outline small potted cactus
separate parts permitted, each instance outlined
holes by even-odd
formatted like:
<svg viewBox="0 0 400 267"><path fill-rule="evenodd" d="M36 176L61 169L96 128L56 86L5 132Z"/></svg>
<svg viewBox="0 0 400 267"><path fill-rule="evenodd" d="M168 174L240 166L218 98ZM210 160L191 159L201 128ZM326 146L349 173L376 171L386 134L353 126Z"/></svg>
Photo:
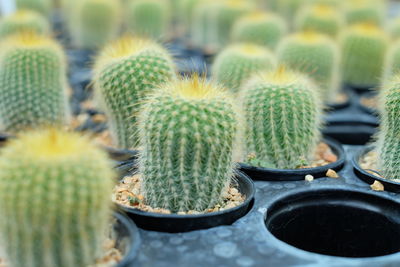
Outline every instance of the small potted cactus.
<svg viewBox="0 0 400 267"><path fill-rule="evenodd" d="M0 19L0 40L10 35L23 31L29 31L34 32L38 34L42 34L46 35L50 33L50 25L46 18L39 13L29 10L19 10L19 11L4 17Z"/></svg>
<svg viewBox="0 0 400 267"><path fill-rule="evenodd" d="M241 88L239 99L243 103L246 125L244 161L241 165L241 169L252 178L258 180L302 180L307 175L311 175L315 178L325 177L328 170L340 170L344 163L343 152L340 145L332 141L326 140L321 141L320 129L322 125L322 105L316 85L305 75L289 70L282 65L276 70L258 74L251 79Z"/></svg>
<svg viewBox="0 0 400 267"><path fill-rule="evenodd" d="M116 188L114 196L115 200L133 219L141 227L151 230L171 232L182 232L206 228L222 224L230 224L247 212L253 197L254 189L251 180L244 175L235 171L235 157L240 147L238 143L239 117L234 101L223 87L196 76L195 77L178 80L163 85L149 97L140 114L138 127L141 147L136 167L138 171L132 176L126 176Z"/></svg>

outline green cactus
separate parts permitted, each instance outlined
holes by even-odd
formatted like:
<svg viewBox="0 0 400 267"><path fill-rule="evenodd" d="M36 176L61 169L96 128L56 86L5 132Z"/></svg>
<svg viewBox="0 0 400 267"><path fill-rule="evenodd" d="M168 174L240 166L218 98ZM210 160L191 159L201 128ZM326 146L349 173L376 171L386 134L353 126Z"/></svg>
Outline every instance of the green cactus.
<svg viewBox="0 0 400 267"><path fill-rule="evenodd" d="M140 136L142 148L139 159L139 171L142 175L142 189L146 201L151 207L165 208L174 212L194 210L201 211L213 207L222 200L222 196L228 187L234 173L234 160L237 138L238 118L233 99L225 93L223 88L199 78L194 78L175 82L165 85L152 96L144 107L140 117Z"/></svg>
<svg viewBox="0 0 400 267"><path fill-rule="evenodd" d="M321 113L321 103L315 86L311 80L305 75L298 73L287 71L283 68L280 68L276 71L260 74L249 81L241 90L239 100L243 103L245 115L245 119L247 123L246 132L246 140L247 154L254 153L259 161L266 164L259 167L271 167L283 169L294 169L311 158L320 139Z"/></svg>
<svg viewBox="0 0 400 267"><path fill-rule="evenodd" d="M386 8L385 1L369 0L346 0L344 4L344 8L346 20L348 24L368 23L375 24L382 27L385 21L386 13Z"/></svg>
<svg viewBox="0 0 400 267"><path fill-rule="evenodd" d="M38 34L42 34L46 35L50 33L50 25L46 18L39 13L33 11L27 10L20 10L13 14L5 17L0 20L0 39L4 38L10 35L23 31L30 31Z"/></svg>
<svg viewBox="0 0 400 267"><path fill-rule="evenodd" d="M130 0L127 7L127 22L128 30L133 33L139 35L145 36L156 39L162 39L159 37L165 37L167 33L171 18L169 3L165 0Z"/></svg>
<svg viewBox="0 0 400 267"><path fill-rule="evenodd" d="M382 77L382 70L384 66L384 61L388 48L389 38L383 30L372 24L356 24L346 30L343 34L341 42L342 52L342 65L343 81L349 85L365 87L378 85Z"/></svg>
<svg viewBox="0 0 400 267"><path fill-rule="evenodd" d="M256 72L264 70L270 70L274 68L276 63L274 55L266 48L251 44L236 44L227 47L216 56L212 70L212 75L214 79L222 84L233 93L237 92L240 86Z"/></svg>
<svg viewBox="0 0 400 267"><path fill-rule="evenodd" d="M171 56L162 47L155 43L148 40L129 37L124 37L104 48L96 62L94 73L96 96L99 101L103 106L108 117L114 144L121 148L137 148L138 144L136 129L137 114L141 108L141 104L146 96L156 87L165 82L175 77L174 66Z"/></svg>
<svg viewBox="0 0 400 267"><path fill-rule="evenodd" d="M49 38L31 33L21 33L9 38L0 45L0 93L0 123L2 127L6 132L15 133L25 129L34 128L45 125L63 125L68 123L69 113L68 105L66 73L66 64L64 54L60 46Z"/></svg>
<svg viewBox="0 0 400 267"><path fill-rule="evenodd" d="M198 12L198 5L199 5L207 0L180 0L178 7L178 19L181 27L182 26L183 27L185 31L190 31L194 15Z"/></svg>
<svg viewBox="0 0 400 267"><path fill-rule="evenodd" d="M109 41L113 39L117 36L120 27L121 9L119 0L83 0L75 3L75 7L72 7L69 25L73 42L78 48L93 49L104 46Z"/></svg>
<svg viewBox="0 0 400 267"><path fill-rule="evenodd" d="M277 45L281 39L287 32L287 27L286 23L282 18L277 15L271 13L263 12L253 12L241 18L235 22L232 29L231 36L232 41L237 42L251 43L267 47L273 50Z"/></svg>
<svg viewBox="0 0 400 267"><path fill-rule="evenodd" d="M394 40L398 40L400 36L400 18L395 18L397 19L392 20L390 24L389 25L389 29L390 37Z"/></svg>
<svg viewBox="0 0 400 267"><path fill-rule="evenodd" d="M330 102L334 98L339 88L340 77L339 73L340 61L339 63L340 53L336 42L325 35L313 32L301 32L284 38L278 48L278 62L285 65L294 70L306 74L313 79L321 90L323 101Z"/></svg>
<svg viewBox="0 0 400 267"><path fill-rule="evenodd" d="M397 40L397 41L390 45L389 51L387 52L385 60L383 75L383 80L382 84L386 84L388 82L395 76L399 75L400 73L400 40Z"/></svg>
<svg viewBox="0 0 400 267"><path fill-rule="evenodd" d="M50 15L50 14L52 7L52 0L17 0L15 1L17 9L27 9L35 11L40 13L46 16Z"/></svg>
<svg viewBox="0 0 400 267"><path fill-rule="evenodd" d="M339 32L343 27L345 23L344 17L341 14L340 10L336 8L329 5L309 5L311 6L306 6L299 11L296 17L295 25L298 31L314 31L325 34L333 38L336 38Z"/></svg>
<svg viewBox="0 0 400 267"><path fill-rule="evenodd" d="M8 263L14 267L69 267L73 266L82 267L94 264L96 259L104 253L101 246L110 223L111 209L111 196L113 184L113 173L106 154L91 144L89 140L76 134L63 132L55 130L41 130L26 133L3 148L0 160L0 211L2 215L2 221L0 228L2 248L5 250Z"/></svg>

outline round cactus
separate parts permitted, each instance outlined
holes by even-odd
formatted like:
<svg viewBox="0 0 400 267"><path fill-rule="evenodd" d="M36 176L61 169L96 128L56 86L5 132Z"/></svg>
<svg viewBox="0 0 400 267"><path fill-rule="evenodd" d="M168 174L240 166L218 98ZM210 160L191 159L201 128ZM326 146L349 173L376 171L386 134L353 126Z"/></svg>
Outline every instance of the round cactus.
<svg viewBox="0 0 400 267"><path fill-rule="evenodd" d="M60 46L52 40L46 37L36 35L32 33L21 33L9 38L0 45L0 93L0 122L2 129L8 132L13 133L30 128L34 128L45 125L63 125L68 123L69 113L68 104L66 74L66 66L64 54Z"/></svg>
<svg viewBox="0 0 400 267"><path fill-rule="evenodd" d="M287 26L285 22L282 18L277 15L271 13L261 12L253 12L241 18L235 22L232 29L231 38L234 42L252 43L255 44L268 47L268 48L273 50L287 31Z"/></svg>
<svg viewBox="0 0 400 267"><path fill-rule="evenodd" d="M92 49L100 47L116 37L118 33L120 25L121 9L119 0L83 0L81 1L77 1L71 11L69 26L74 44L78 47L88 49Z"/></svg>
<svg viewBox="0 0 400 267"><path fill-rule="evenodd" d="M111 210L111 193L113 185L113 172L106 154L91 144L89 140L76 134L63 132L51 129L29 132L10 142L2 151L2 155L0 159L0 211L2 215L2 221L0 225L1 243L11 266L20 267L26 266L37 267L54 267L87 266L95 263L95 259L103 254L101 245L110 222Z"/></svg>
<svg viewBox="0 0 400 267"><path fill-rule="evenodd" d="M187 31L189 31L191 27L192 21L194 16L198 11L198 5L207 0L180 0L178 7L178 16L179 22L183 28Z"/></svg>
<svg viewBox="0 0 400 267"><path fill-rule="evenodd" d="M27 9L35 11L47 16L48 16L52 8L52 0L15 0L16 5L17 9Z"/></svg>
<svg viewBox="0 0 400 267"><path fill-rule="evenodd" d="M385 32L376 26L371 24L355 24L344 32L341 40L342 54L342 63L343 81L350 85L363 87L374 86L378 85L381 79L384 65L385 54L387 53L389 39Z"/></svg>
<svg viewBox="0 0 400 267"><path fill-rule="evenodd" d="M273 55L269 50L261 46L250 44L236 44L227 47L216 56L212 70L212 74L215 80L221 83L232 92L236 92L242 84L244 82L254 73L263 70L270 70L274 68L276 63L275 57Z"/></svg>
<svg viewBox="0 0 400 267"><path fill-rule="evenodd" d="M145 97L156 87L175 77L174 66L171 56L159 45L149 40L141 39L130 37L124 37L107 46L100 54L96 62L94 73L95 77L94 79L96 92L96 96L102 105L108 117L112 136L115 144L121 148L137 148L138 144L138 139L136 131L137 123L137 113L142 109L140 105Z"/></svg>
<svg viewBox="0 0 400 267"><path fill-rule="evenodd" d="M295 25L297 30L304 31L314 31L328 35L333 38L336 38L339 32L343 27L345 23L344 17L343 17L338 9L330 5L311 5L305 7L301 9L297 15Z"/></svg>
<svg viewBox="0 0 400 267"><path fill-rule="evenodd" d="M213 207L221 201L223 193L227 190L234 173L234 159L237 139L238 117L233 99L225 93L223 88L194 76L194 79L187 79L167 84L150 97L140 116L140 136L142 148L139 159L139 170L142 176L142 191L149 206L168 209L174 212L194 210L201 211Z"/></svg>
<svg viewBox="0 0 400 267"><path fill-rule="evenodd" d="M240 99L244 106L245 118L247 123L246 132L246 142L247 154L254 153L259 161L266 165L260 167L269 167L285 169L294 169L301 165L312 157L317 144L320 140L321 114L321 105L317 89L311 80L302 74L288 71L281 67L276 71L264 73L253 77L243 88L240 93Z"/></svg>
<svg viewBox="0 0 400 267"><path fill-rule="evenodd" d="M339 63L340 55L339 48L333 40L326 36L315 32L304 32L291 35L283 39L278 49L278 62L285 65L290 68L308 75L313 79L321 90L323 100L327 102L332 101L332 99L336 94L339 88L340 77L339 73L340 61Z"/></svg>
<svg viewBox="0 0 400 267"><path fill-rule="evenodd" d="M159 39L167 34L167 32L171 17L169 4L167 0L129 0L127 8L127 17L126 15L128 30L137 35L145 36L156 39Z"/></svg>
<svg viewBox="0 0 400 267"><path fill-rule="evenodd" d="M346 20L348 24L369 23L379 25L383 25L385 21L386 14L386 10L385 1L369 0L349 0L344 2L344 8Z"/></svg>
<svg viewBox="0 0 400 267"><path fill-rule="evenodd" d="M23 31L30 31L38 34L42 34L46 35L50 33L50 25L46 18L39 13L33 11L27 10L20 10L13 14L5 17L0 20L0 39Z"/></svg>

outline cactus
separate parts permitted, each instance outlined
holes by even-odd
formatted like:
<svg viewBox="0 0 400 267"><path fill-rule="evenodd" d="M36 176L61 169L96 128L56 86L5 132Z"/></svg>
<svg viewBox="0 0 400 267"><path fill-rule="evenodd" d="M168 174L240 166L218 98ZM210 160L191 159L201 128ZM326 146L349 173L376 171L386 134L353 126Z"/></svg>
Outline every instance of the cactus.
<svg viewBox="0 0 400 267"><path fill-rule="evenodd" d="M159 39L161 37L165 37L167 32L171 17L169 6L167 0L129 0L127 8L127 22L128 30L135 34L150 37L155 39Z"/></svg>
<svg viewBox="0 0 400 267"><path fill-rule="evenodd" d="M71 36L75 45L80 48L93 49L101 47L117 36L120 25L121 9L119 0L83 0L75 2L75 7L72 7L69 25Z"/></svg>
<svg viewBox="0 0 400 267"><path fill-rule="evenodd" d="M374 86L378 85L381 79L385 56L387 52L389 39L385 32L376 26L371 24L355 24L344 32L341 40L342 54L342 65L343 81L348 84L361 87Z"/></svg>
<svg viewBox="0 0 400 267"><path fill-rule="evenodd" d="M113 185L113 173L106 154L91 144L89 140L76 134L63 132L51 129L26 133L2 149L2 155L0 159L0 211L2 215L2 223L0 224L1 244L7 255L7 259L11 266L18 267L28 266L35 267L54 267L87 266L94 263L96 258L103 255L101 245L110 222L111 210L110 198Z"/></svg>
<svg viewBox="0 0 400 267"><path fill-rule="evenodd" d="M213 207L222 200L222 196L229 185L234 173L234 161L238 123L238 116L235 110L234 100L216 84L194 77L195 78L172 82L165 85L151 96L141 113L139 126L142 149L139 158L139 171L142 175L142 189L146 201L150 206L168 209L174 212L194 210L201 211Z"/></svg>
<svg viewBox="0 0 400 267"><path fill-rule="evenodd" d="M304 32L291 35L283 39L278 48L278 62L285 65L294 70L301 72L310 76L316 83L320 87L322 95L324 101L329 102L336 94L339 88L339 79L340 81L339 70L340 64L339 60L340 56L339 49L335 42L327 36L313 32Z"/></svg>
<svg viewBox="0 0 400 267"><path fill-rule="evenodd" d="M382 84L386 84L388 82L395 76L399 74L400 74L400 40L399 40L390 45L390 46L389 50L386 55L383 74L383 79Z"/></svg>
<svg viewBox="0 0 400 267"><path fill-rule="evenodd" d="M273 55L269 50L261 46L249 44L236 44L227 47L216 56L212 70L212 74L215 80L221 83L230 90L235 93L242 84L244 82L254 73L263 70L270 70L274 68L276 63L275 57Z"/></svg>
<svg viewBox="0 0 400 267"><path fill-rule="evenodd" d="M15 0L17 9L27 9L35 11L40 13L46 16L48 16L52 8L52 0Z"/></svg>
<svg viewBox="0 0 400 267"><path fill-rule="evenodd" d="M183 26L185 30L190 30L193 18L193 17L197 11L197 6L203 2L207 1L205 0L180 0L178 7L178 13L179 18L178 18L181 25L182 26Z"/></svg>
<svg viewBox="0 0 400 267"><path fill-rule="evenodd" d="M253 12L241 18L235 22L232 29L231 36L232 41L237 42L251 43L263 46L273 50L287 31L287 26L285 22L282 18L277 15L271 13L261 12Z"/></svg>
<svg viewBox="0 0 400 267"><path fill-rule="evenodd" d="M390 36L393 40L398 40L400 36L400 18L395 18L397 19L392 20L389 26L389 30Z"/></svg>
<svg viewBox="0 0 400 267"><path fill-rule="evenodd" d="M315 85L308 77L302 74L288 71L281 67L276 71L263 73L255 76L241 89L239 100L243 103L245 115L245 119L247 123L246 132L246 141L247 153L255 153L258 160L266 165L260 167L269 167L285 169L294 169L313 156L317 144L320 140L321 112L321 105Z"/></svg>
<svg viewBox="0 0 400 267"><path fill-rule="evenodd" d="M344 18L338 9L329 5L313 5L309 6L306 6L300 10L297 15L295 24L298 31L314 31L325 34L333 38L336 38L339 32L343 27L345 22Z"/></svg>
<svg viewBox="0 0 400 267"><path fill-rule="evenodd" d="M344 6L345 16L348 24L368 23L375 24L381 27L384 23L386 15L386 10L385 1L369 0L349 0L344 2Z"/></svg>
<svg viewBox="0 0 400 267"><path fill-rule="evenodd" d="M171 56L161 47L152 41L130 37L123 37L104 48L97 59L94 72L95 77L94 80L95 84L96 96L103 105L109 120L113 140L116 145L121 148L137 148L138 144L138 140L136 132L136 127L137 113L141 110L140 105L143 100L154 88L167 81L175 77L174 71L174 67Z"/></svg>
<svg viewBox="0 0 400 267"><path fill-rule="evenodd" d="M66 64L64 54L60 46L49 38L31 33L21 33L9 38L0 45L0 51L2 51L0 58L0 123L4 131L12 133L31 128L35 128L44 125L63 125L68 123L69 116L66 75Z"/></svg>
<svg viewBox="0 0 400 267"><path fill-rule="evenodd" d="M46 35L50 33L50 25L46 18L40 14L33 11L26 10L22 10L3 18L0 21L0 39L7 37L7 36L15 34L19 32L26 31L30 31L38 34L42 34Z"/></svg>

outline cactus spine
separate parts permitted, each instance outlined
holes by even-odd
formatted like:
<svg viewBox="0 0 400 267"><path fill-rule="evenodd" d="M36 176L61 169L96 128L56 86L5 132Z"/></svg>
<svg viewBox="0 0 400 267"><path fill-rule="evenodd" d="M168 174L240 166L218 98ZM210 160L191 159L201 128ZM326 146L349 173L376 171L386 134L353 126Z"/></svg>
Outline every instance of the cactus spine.
<svg viewBox="0 0 400 267"><path fill-rule="evenodd" d="M279 16L271 13L261 12L253 12L241 18L235 22L233 26L231 35L231 39L235 42L251 43L263 46L273 50L287 31L287 26L284 20Z"/></svg>
<svg viewBox="0 0 400 267"><path fill-rule="evenodd" d="M109 119L110 127L114 142L119 148L137 148L138 144L136 129L137 114L141 109L140 105L146 96L156 87L175 77L174 71L174 67L171 56L160 46L153 42L148 40L129 37L125 37L112 43L103 50L96 62L95 69L95 80L96 95L102 104Z"/></svg>
<svg viewBox="0 0 400 267"><path fill-rule="evenodd" d="M50 0L17 0L15 1L17 9L27 9L35 11L40 13L46 16L49 15L50 12L52 7L52 1Z"/></svg>
<svg viewBox="0 0 400 267"><path fill-rule="evenodd" d="M188 80L178 81L165 85L153 95L144 107L140 117L140 133L142 149L139 160L139 170L142 175L142 189L147 203L153 207L165 208L174 212L194 210L201 211L214 206L221 200L223 194L229 185L234 172L234 148L236 144L238 120L233 99L226 94L223 88L196 77Z"/></svg>
<svg viewBox="0 0 400 267"><path fill-rule="evenodd" d="M240 99L244 106L245 118L247 123L246 134L246 141L247 153L255 153L257 159L275 168L294 169L300 165L302 161L310 159L320 139L321 113L321 105L317 91L312 81L308 79L305 75L288 71L281 67L277 71L260 74L249 81L240 93Z"/></svg>
<svg viewBox="0 0 400 267"><path fill-rule="evenodd" d="M236 44L227 47L216 56L212 71L212 74L215 80L223 84L227 88L233 92L236 92L242 84L244 82L254 73L263 70L270 70L274 68L276 63L275 57L273 55L268 49L260 46L249 44Z"/></svg>
<svg viewBox="0 0 400 267"><path fill-rule="evenodd" d="M304 32L291 35L287 37L283 40L278 48L278 62L287 66L292 69L308 75L313 79L321 90L323 100L329 102L336 94L339 88L339 69L340 65L339 58L340 58L339 49L333 40L324 35L313 32Z"/></svg>
<svg viewBox="0 0 400 267"><path fill-rule="evenodd" d="M63 52L59 45L49 38L36 35L32 33L22 33L11 37L1 44L0 65L0 120L3 130L13 133L30 128L35 128L42 125L63 125L67 123L69 116L68 101L66 91L67 87L66 76L66 65Z"/></svg>
<svg viewBox="0 0 400 267"><path fill-rule="evenodd" d="M171 16L169 8L169 4L167 0L130 0L127 7L128 11L127 18L127 22L128 30L135 34L149 37L157 39L166 35L170 21Z"/></svg>
<svg viewBox="0 0 400 267"><path fill-rule="evenodd" d="M385 32L376 26L371 24L358 24L354 25L344 32L341 42L342 52L342 63L343 81L348 84L355 86L360 86L364 87L369 86L374 86L378 85L381 79L385 56L388 48L388 37Z"/></svg>
<svg viewBox="0 0 400 267"><path fill-rule="evenodd" d="M0 22L0 39L7 37L7 36L15 34L19 32L26 31L30 31L38 34L42 34L46 35L50 33L50 26L48 20L39 13L33 11L27 10L20 10L15 13L1 19Z"/></svg>
<svg viewBox="0 0 400 267"><path fill-rule="evenodd" d="M0 226L1 244L5 251L10 265L16 267L54 267L87 266L94 263L96 258L102 255L101 245L110 222L111 210L110 197L113 185L113 173L106 155L86 139L75 134L52 130L41 130L24 134L4 148L0 160L0 211L3 217Z"/></svg>

